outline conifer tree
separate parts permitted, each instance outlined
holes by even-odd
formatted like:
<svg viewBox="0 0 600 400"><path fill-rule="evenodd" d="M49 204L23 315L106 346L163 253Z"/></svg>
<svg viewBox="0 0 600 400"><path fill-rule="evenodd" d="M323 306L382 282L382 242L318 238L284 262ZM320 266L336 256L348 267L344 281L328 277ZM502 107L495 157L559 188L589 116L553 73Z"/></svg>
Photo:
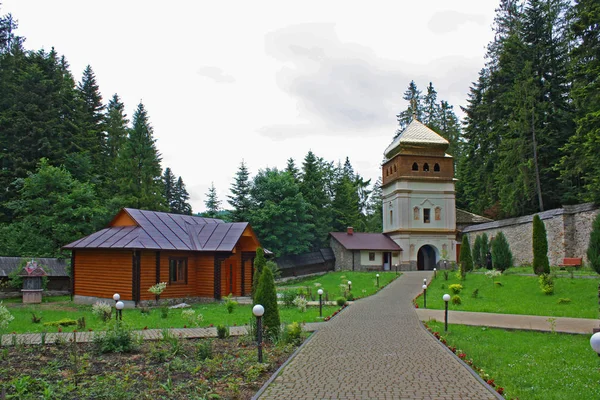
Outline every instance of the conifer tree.
<svg viewBox="0 0 600 400"><path fill-rule="evenodd" d="M591 267L598 273L600 274L600 213L598 213L595 218L592 225L592 230L590 236L587 252L586 254Z"/></svg>
<svg viewBox="0 0 600 400"><path fill-rule="evenodd" d="M431 129L438 132L440 128L440 107L437 101L437 92L434 88L432 82L430 82L427 88L427 92L424 98L423 115L423 121L421 121Z"/></svg>
<svg viewBox="0 0 600 400"><path fill-rule="evenodd" d="M310 246L311 250L315 251L326 245L327 237L331 227L330 211L331 207L329 196L325 192L324 172L321 167L321 162L312 151L309 151L305 157L302 166L302 172L299 187L300 192L308 204L309 208L309 212L313 217L313 222L315 226L315 230L314 239Z"/></svg>
<svg viewBox="0 0 600 400"><path fill-rule="evenodd" d="M266 260L264 255L264 251L262 247L258 247L256 251L256 255L254 261L254 268L252 288L252 297L254 300L255 296L256 290L258 286L260 277L264 268L266 264Z"/></svg>
<svg viewBox="0 0 600 400"><path fill-rule="evenodd" d="M294 180L298 182L299 178L299 171L295 164L295 160L293 158L289 158L287 161L287 165L285 171L289 173L294 179Z"/></svg>
<svg viewBox="0 0 600 400"><path fill-rule="evenodd" d="M399 136L399 134L412 122L414 115L418 120L422 119L421 91L418 90L417 86L414 81L411 81L407 89L404 94L403 99L409 102L409 104L406 110L401 112L397 115L397 119L400 127L395 137Z"/></svg>
<svg viewBox="0 0 600 400"><path fill-rule="evenodd" d="M179 177L175 185L174 196L174 212L179 214L192 215L192 210L191 206L188 201L189 199L189 195L186 189L186 187L181 177Z"/></svg>
<svg viewBox="0 0 600 400"><path fill-rule="evenodd" d="M167 167L162 175L163 193L165 199L165 203L169 209L169 213L170 212L176 213L176 180L174 175L170 167Z"/></svg>
<svg viewBox="0 0 600 400"><path fill-rule="evenodd" d="M206 195L206 199L204 203L206 207L206 211L205 215L210 218L218 218L219 213L221 210L221 202L218 198L216 190L214 186L214 182L211 182L211 187L209 188L209 192L204 195Z"/></svg>
<svg viewBox="0 0 600 400"><path fill-rule="evenodd" d="M109 180L114 182L118 175L118 165L117 161L120 153L122 151L127 140L128 132L127 126L129 122L125 111L125 107L116 92L109 101L106 112L105 124L106 128L106 151L108 170L108 176ZM108 186L112 187L113 185Z"/></svg>
<svg viewBox="0 0 600 400"><path fill-rule="evenodd" d="M462 242L460 250L460 259L461 267L467 272L473 270L473 263L470 245L469 240L467 235L463 235Z"/></svg>
<svg viewBox="0 0 600 400"><path fill-rule="evenodd" d="M79 111L78 120L80 131L78 145L81 152L88 154L95 172L106 171L106 157L107 153L106 142L106 129L104 112L105 106L103 105L102 98L96 79L96 77L90 65L87 65L83 73L82 79L77 86L77 95L79 106Z"/></svg>
<svg viewBox="0 0 600 400"><path fill-rule="evenodd" d="M481 236L481 259L483 263L485 263L486 268L488 268L487 261L488 253L490 252L490 248L487 233L483 233Z"/></svg>
<svg viewBox="0 0 600 400"><path fill-rule="evenodd" d="M254 299L254 304L260 304L264 307L263 324L267 339L275 340L279 337L281 324L277 299L277 295L273 275L270 268L263 268L256 291Z"/></svg>
<svg viewBox="0 0 600 400"><path fill-rule="evenodd" d="M550 273L550 267L548 257L547 255L548 251L547 235L544 223L537 213L533 218L533 230L532 234L533 254L533 267L534 273L538 275Z"/></svg>
<svg viewBox="0 0 600 400"><path fill-rule="evenodd" d="M228 203L234 208L231 212L231 218L233 222L248 222L250 213L252 206L250 192L250 183L248 170L244 161L242 160L234 181L230 189L232 195L228 195Z"/></svg>
<svg viewBox="0 0 600 400"><path fill-rule="evenodd" d="M499 232L497 236L493 240L491 245L492 249L491 254L492 252L493 268L499 270L504 271L512 266L513 258L512 253L510 250L509 245L503 233Z"/></svg>
<svg viewBox="0 0 600 400"><path fill-rule="evenodd" d="M472 254L473 262L475 268L482 268L484 264L485 258L482 258L481 243L482 240L480 235L477 235L474 242L472 250Z"/></svg>

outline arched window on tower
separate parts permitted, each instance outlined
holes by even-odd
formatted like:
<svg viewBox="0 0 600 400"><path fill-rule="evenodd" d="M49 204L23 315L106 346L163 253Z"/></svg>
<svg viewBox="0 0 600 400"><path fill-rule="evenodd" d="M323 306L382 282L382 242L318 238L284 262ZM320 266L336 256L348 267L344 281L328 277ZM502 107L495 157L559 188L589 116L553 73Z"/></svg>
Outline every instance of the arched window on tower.
<svg viewBox="0 0 600 400"><path fill-rule="evenodd" d="M393 226L393 210L390 210L389 215L389 222L390 226Z"/></svg>
<svg viewBox="0 0 600 400"><path fill-rule="evenodd" d="M423 166L423 171L428 172L429 172L429 167L428 163L425 163Z"/></svg>
<svg viewBox="0 0 600 400"><path fill-rule="evenodd" d="M396 164L394 164L393 169L394 173L398 172L397 171L397 167Z"/></svg>
<svg viewBox="0 0 600 400"><path fill-rule="evenodd" d="M412 168L413 171L418 171L418 165L415 161L415 163L413 163Z"/></svg>
<svg viewBox="0 0 600 400"><path fill-rule="evenodd" d="M434 172L440 172L440 167L438 163L437 162L434 166Z"/></svg>

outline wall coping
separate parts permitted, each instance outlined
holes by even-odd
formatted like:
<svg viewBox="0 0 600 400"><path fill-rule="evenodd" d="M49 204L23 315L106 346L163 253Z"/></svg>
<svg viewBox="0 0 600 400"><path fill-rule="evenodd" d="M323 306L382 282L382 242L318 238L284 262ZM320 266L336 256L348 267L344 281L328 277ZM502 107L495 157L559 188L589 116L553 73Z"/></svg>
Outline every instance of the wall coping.
<svg viewBox="0 0 600 400"><path fill-rule="evenodd" d="M564 206L563 208L555 209L542 212L521 217L507 219L484 223L465 227L462 232L464 233L475 232L484 230L493 229L516 225L531 223L533 220L534 215L539 215L540 219L544 220L553 218L562 215L568 215L597 210L599 207L593 203L585 203L583 204Z"/></svg>

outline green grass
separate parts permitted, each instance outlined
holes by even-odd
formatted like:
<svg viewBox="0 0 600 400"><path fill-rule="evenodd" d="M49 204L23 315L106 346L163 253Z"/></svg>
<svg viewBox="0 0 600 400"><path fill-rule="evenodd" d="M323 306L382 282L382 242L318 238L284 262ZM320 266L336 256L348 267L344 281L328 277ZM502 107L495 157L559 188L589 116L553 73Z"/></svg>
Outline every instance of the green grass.
<svg viewBox="0 0 600 400"><path fill-rule="evenodd" d="M495 285L490 278L480 274L468 274L466 280L461 281L457 279L454 272L450 272L448 281L444 280L443 274L438 273L437 278L431 282L427 291L427 308L438 309L443 309L444 305L442 297L445 293L452 294L448 288L450 284L461 283L464 288L459 295L462 301L461 305L449 304L449 310L547 316L561 317L598 318L597 302L599 279L573 279L562 277L554 278L555 290L554 295L544 295L540 289L537 277L505 275L495 278L495 282L501 282L503 286ZM563 304L558 304L560 298L570 298L571 302ZM423 307L423 295L416 300L419 307ZM472 294L477 288L479 292L478 297L473 299Z"/></svg>
<svg viewBox="0 0 600 400"><path fill-rule="evenodd" d="M450 346L455 346L466 354L468 359L473 359L473 365L484 370L497 385L505 389L504 396L508 399L534 400L565 399L600 399L600 357L590 348L589 335L576 335L520 331L515 331L458 325L449 325L449 333L443 333L443 322L429 322L429 327L441 333Z"/></svg>
<svg viewBox="0 0 600 400"><path fill-rule="evenodd" d="M395 272L385 272L381 271L375 272L362 272L340 271L338 272L330 272L324 275L305 278L290 281L277 285L278 290L289 288L304 288L304 290L310 289L312 296L318 301L317 290L321 287L328 296L328 300L333 301L338 297L343 295L347 286L347 281L352 281L352 287L351 293L356 298L363 298L372 295L377 292L376 279L376 274L380 275L379 279L380 287L383 287L398 277ZM340 287L343 283L344 288Z"/></svg>
<svg viewBox="0 0 600 400"><path fill-rule="evenodd" d="M96 331L105 329L106 324L91 313L92 305L82 305L74 304L69 301L63 301L37 305L25 305L13 303L5 304L15 318L3 333L14 332L19 333L48 331L49 332L56 332L57 328L43 326L44 322L56 321L64 318L75 319L85 316L86 324L86 330L91 329ZM194 304L192 308L198 313L204 315L200 327L223 325L245 325L253 318L251 305L238 305L232 314L228 313L223 303ZM183 328L186 324L190 327L188 322L181 317L182 309L169 309L168 318L162 318L160 309L151 309L150 314L144 314L138 309L124 309L123 317L133 329L142 329ZM323 321L319 317L319 306L308 307L306 313L300 313L297 308L287 308L280 305L280 311L281 321L285 323L300 322L316 322ZM330 315L340 307L334 306L323 306L323 317ZM42 317L41 323L35 324L31 321L31 312L35 312L37 317ZM74 326L64 327L62 331L71 331L77 328Z"/></svg>
<svg viewBox="0 0 600 400"><path fill-rule="evenodd" d="M516 274L533 274L533 266L519 266L517 267L511 267L503 273L507 275ZM597 277L598 275L592 268L587 266L583 268L583 266L578 269L572 269L574 276L592 276ZM550 266L551 274L559 276L571 277L571 269L568 270L557 266ZM486 272L488 270L482 269L476 271Z"/></svg>

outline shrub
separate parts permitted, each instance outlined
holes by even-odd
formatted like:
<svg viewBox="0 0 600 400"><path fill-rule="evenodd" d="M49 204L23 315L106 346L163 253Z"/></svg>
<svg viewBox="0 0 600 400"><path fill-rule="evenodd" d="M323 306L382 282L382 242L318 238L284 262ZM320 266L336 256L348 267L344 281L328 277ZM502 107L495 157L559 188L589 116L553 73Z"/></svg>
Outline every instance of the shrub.
<svg viewBox="0 0 600 400"><path fill-rule="evenodd" d="M481 245L480 249L481 255L481 259L486 268L491 268L491 264L489 267L487 264L487 256L489 251L489 246L488 237L486 233L483 233L483 235L481 235Z"/></svg>
<svg viewBox="0 0 600 400"><path fill-rule="evenodd" d="M122 322L118 323L113 323L111 327L102 333L97 333L94 337L93 342L97 351L100 353L128 353L137 349L139 345L140 340L126 324Z"/></svg>
<svg viewBox="0 0 600 400"><path fill-rule="evenodd" d="M478 298L479 292L478 288L477 288L472 292L471 297L474 298Z"/></svg>
<svg viewBox="0 0 600 400"><path fill-rule="evenodd" d="M252 286L252 298L255 299L256 290L257 290L263 269L266 265L266 261L264 255L264 251L262 247L258 247L256 250L256 256L254 260L254 270Z"/></svg>
<svg viewBox="0 0 600 400"><path fill-rule="evenodd" d="M297 296L295 292L292 290L286 290L282 292L281 293L281 298L285 306L290 307L294 306L294 301Z"/></svg>
<svg viewBox="0 0 600 400"><path fill-rule="evenodd" d="M229 335L229 331L228 327L222 325L218 325L217 328L217 337L220 339L224 339L228 337Z"/></svg>
<svg viewBox="0 0 600 400"><path fill-rule="evenodd" d="M229 314L232 314L238 304L238 302L232 299L232 295L231 293L224 299L226 299L225 306Z"/></svg>
<svg viewBox="0 0 600 400"><path fill-rule="evenodd" d="M453 295L451 299L452 304L456 305L460 305L462 303L461 299L459 295Z"/></svg>
<svg viewBox="0 0 600 400"><path fill-rule="evenodd" d="M587 257L590 265L596 272L600 274L600 212L596 217L592 225L592 230L590 236L587 252Z"/></svg>
<svg viewBox="0 0 600 400"><path fill-rule="evenodd" d="M559 304L566 304L571 303L572 300L569 298L559 298L558 303Z"/></svg>
<svg viewBox="0 0 600 400"><path fill-rule="evenodd" d="M492 242L492 257L493 267L501 271L504 271L512 266L513 258L512 254L509 247L508 243L503 233L499 232Z"/></svg>
<svg viewBox="0 0 600 400"><path fill-rule="evenodd" d="M92 306L92 314L98 317L104 321L105 322L109 321L111 318L112 309L110 305L107 303L103 301L96 301Z"/></svg>
<svg viewBox="0 0 600 400"><path fill-rule="evenodd" d="M266 260L265 266L270 269L273 275L274 279L278 279L281 275L281 271L276 262L271 260L267 261Z"/></svg>
<svg viewBox="0 0 600 400"><path fill-rule="evenodd" d="M36 324L41 322L42 318L41 316L39 317L38 318L34 312L31 312L32 316L31 320L32 322L32 323Z"/></svg>
<svg viewBox="0 0 600 400"><path fill-rule="evenodd" d="M473 264L469 240L467 235L463 235L462 242L460 250L460 259L461 271L463 278L466 274L466 272L473 270Z"/></svg>
<svg viewBox="0 0 600 400"><path fill-rule="evenodd" d="M346 299L347 298L339 296L341 297L336 298L336 302L339 307L343 307L346 303Z"/></svg>
<svg viewBox="0 0 600 400"><path fill-rule="evenodd" d="M533 219L533 232L532 236L533 252L533 267L534 273L538 275L543 274L549 274L550 272L549 260L547 255L548 251L547 235L544 223L539 216L536 214Z"/></svg>
<svg viewBox="0 0 600 400"><path fill-rule="evenodd" d="M161 308L161 318L165 319L168 318L169 310L169 308L165 306Z"/></svg>
<svg viewBox="0 0 600 400"><path fill-rule="evenodd" d="M475 239L472 250L473 265L474 263L475 268L481 268L484 266L485 258L482 258L481 245L481 240L482 240L480 235L478 235Z"/></svg>
<svg viewBox="0 0 600 400"><path fill-rule="evenodd" d="M298 322L294 322L285 327L283 335L283 339L285 343L293 343L295 344L301 342L302 338L302 326Z"/></svg>
<svg viewBox="0 0 600 400"><path fill-rule="evenodd" d="M263 318L264 326L266 330L267 337L274 338L278 338L281 323L279 313L276 290L272 273L269 268L264 268L260 277L259 284L255 293L254 304L261 304L265 310Z"/></svg>
<svg viewBox="0 0 600 400"><path fill-rule="evenodd" d="M196 356L199 360L212 359L213 355L212 345L212 341L208 340L204 340L199 342L196 346Z"/></svg>
<svg viewBox="0 0 600 400"><path fill-rule="evenodd" d="M347 296L345 297L347 297L347 301L352 301L354 300L354 296L350 291Z"/></svg>
<svg viewBox="0 0 600 400"><path fill-rule="evenodd" d="M304 313L306 311L308 302L305 297L301 296L298 296L294 299L293 303L298 309L301 313Z"/></svg>
<svg viewBox="0 0 600 400"><path fill-rule="evenodd" d="M14 318L7 308L0 303L0 331L6 328L9 324Z"/></svg>
<svg viewBox="0 0 600 400"><path fill-rule="evenodd" d="M538 279L539 284L541 289L544 294L548 295L552 295L554 292L554 284L552 276L548 274L541 274Z"/></svg>
<svg viewBox="0 0 600 400"><path fill-rule="evenodd" d="M78 324L77 320L76 320L65 318L62 319L57 321L53 321L47 322L42 325L47 326L56 326L54 327L63 326L71 326L76 325Z"/></svg>
<svg viewBox="0 0 600 400"><path fill-rule="evenodd" d="M190 308L188 309L184 309L181 314L182 318L186 321L189 326L199 326L200 324L203 320L203 315L201 314L196 314L195 310L194 310Z"/></svg>
<svg viewBox="0 0 600 400"><path fill-rule="evenodd" d="M462 291L463 287L461 284L452 284L447 287L452 291L453 294L458 294Z"/></svg>

